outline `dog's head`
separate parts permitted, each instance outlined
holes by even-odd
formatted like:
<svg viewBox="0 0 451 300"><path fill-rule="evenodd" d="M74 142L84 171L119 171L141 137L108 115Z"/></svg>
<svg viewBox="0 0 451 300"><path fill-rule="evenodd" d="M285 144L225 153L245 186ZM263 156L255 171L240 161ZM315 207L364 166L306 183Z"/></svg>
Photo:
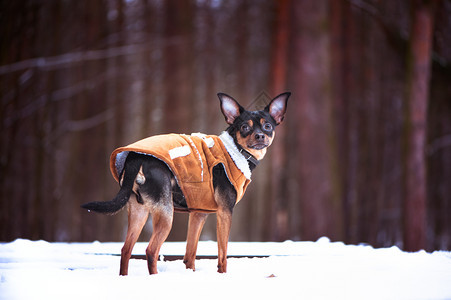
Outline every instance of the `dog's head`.
<svg viewBox="0 0 451 300"><path fill-rule="evenodd" d="M218 94L221 104L221 110L229 126L227 131L234 139L237 145L251 154L258 160L262 159L266 153L267 148L271 145L275 135L275 127L283 121L286 112L288 99L292 93L286 92L274 98L263 110L255 111L247 111L233 98L223 93Z"/></svg>

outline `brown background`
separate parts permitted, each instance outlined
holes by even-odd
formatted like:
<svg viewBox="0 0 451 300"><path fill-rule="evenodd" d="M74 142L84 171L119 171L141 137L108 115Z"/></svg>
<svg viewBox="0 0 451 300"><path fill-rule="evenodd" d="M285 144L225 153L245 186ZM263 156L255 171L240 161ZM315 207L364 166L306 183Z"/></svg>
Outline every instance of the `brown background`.
<svg viewBox="0 0 451 300"><path fill-rule="evenodd" d="M17 238L42 239L50 241L120 241L124 239L126 212L113 217L87 213L78 207L85 202L111 199L119 189L108 170L109 155L115 148L153 134L173 132L218 134L226 127L215 93L224 92L233 96L248 108L260 107L276 94L286 91L293 92L285 122L278 128L275 141L266 158L253 175L253 183L235 211L231 239L237 241L315 240L322 236L348 243L368 243L376 247L397 245L407 250L428 249L451 249L451 21L451 1L379 1L375 0L293 1L250 0L246 1L199 0L195 1L157 0L50 1L22 0L0 2L0 240L9 241ZM184 240L186 231L186 215L177 215L170 240ZM215 218L210 216L201 239L215 239ZM149 240L150 222L140 240Z"/></svg>

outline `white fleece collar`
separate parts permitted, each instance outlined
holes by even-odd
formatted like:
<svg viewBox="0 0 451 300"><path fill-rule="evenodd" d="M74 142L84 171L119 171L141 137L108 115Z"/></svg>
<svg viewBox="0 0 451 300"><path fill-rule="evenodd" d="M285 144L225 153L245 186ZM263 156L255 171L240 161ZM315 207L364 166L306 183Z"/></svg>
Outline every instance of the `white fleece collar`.
<svg viewBox="0 0 451 300"><path fill-rule="evenodd" d="M248 162L240 152L236 146L234 140L227 131L223 131L219 137L223 143L227 151L236 165L248 180L252 179L251 178L251 170L250 170Z"/></svg>

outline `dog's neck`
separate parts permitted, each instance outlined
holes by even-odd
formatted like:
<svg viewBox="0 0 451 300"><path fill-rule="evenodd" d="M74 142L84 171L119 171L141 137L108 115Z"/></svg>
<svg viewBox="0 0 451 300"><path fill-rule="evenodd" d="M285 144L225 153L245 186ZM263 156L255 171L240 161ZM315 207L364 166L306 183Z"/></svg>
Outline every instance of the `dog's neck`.
<svg viewBox="0 0 451 300"><path fill-rule="evenodd" d="M249 152L243 148L239 145L237 145L237 149L238 148L240 152L248 162L250 168L252 172L259 163L259 160L258 160Z"/></svg>
<svg viewBox="0 0 451 300"><path fill-rule="evenodd" d="M219 137L220 138L229 154L236 165L241 171L247 179L251 180L251 173L258 163L258 160L254 157L248 152L238 145L235 142L232 136L225 130Z"/></svg>

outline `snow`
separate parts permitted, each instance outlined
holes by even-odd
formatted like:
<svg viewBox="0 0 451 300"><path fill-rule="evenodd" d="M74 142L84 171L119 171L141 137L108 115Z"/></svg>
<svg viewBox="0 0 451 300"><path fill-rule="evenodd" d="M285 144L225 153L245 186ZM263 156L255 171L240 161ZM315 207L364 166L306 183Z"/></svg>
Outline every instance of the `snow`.
<svg viewBox="0 0 451 300"><path fill-rule="evenodd" d="M228 258L228 274L216 273L217 260L213 259L196 260L196 271L186 270L182 261L160 261L158 267L159 275L148 276L146 260L131 259L128 276L118 276L120 257L108 254L119 254L123 243L52 243L19 239L10 243L0 243L0 299L162 299L167 297L189 299L243 299L251 297L255 299L272 299L277 297L287 299L451 299L451 253L442 251L427 253L423 251L412 253L403 252L396 247L377 249L363 245L346 245L340 242L330 242L326 237L314 242L253 243L229 242L229 255L270 255L264 258ZM161 255L184 255L185 242L166 242L161 249ZM216 241L199 242L198 255L217 255ZM134 254L145 254L146 242L135 245Z"/></svg>

